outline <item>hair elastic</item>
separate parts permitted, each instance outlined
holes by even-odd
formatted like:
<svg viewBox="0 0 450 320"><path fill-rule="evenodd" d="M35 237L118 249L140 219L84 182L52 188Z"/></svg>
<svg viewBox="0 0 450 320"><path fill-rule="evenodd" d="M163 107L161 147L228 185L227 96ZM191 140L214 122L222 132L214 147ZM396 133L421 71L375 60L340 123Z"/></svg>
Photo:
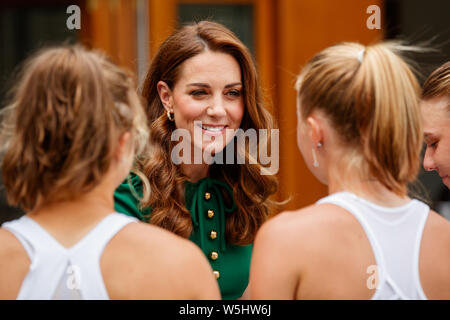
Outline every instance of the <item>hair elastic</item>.
<svg viewBox="0 0 450 320"><path fill-rule="evenodd" d="M358 51L357 58L361 64L364 56L365 48L363 48L359 53Z"/></svg>

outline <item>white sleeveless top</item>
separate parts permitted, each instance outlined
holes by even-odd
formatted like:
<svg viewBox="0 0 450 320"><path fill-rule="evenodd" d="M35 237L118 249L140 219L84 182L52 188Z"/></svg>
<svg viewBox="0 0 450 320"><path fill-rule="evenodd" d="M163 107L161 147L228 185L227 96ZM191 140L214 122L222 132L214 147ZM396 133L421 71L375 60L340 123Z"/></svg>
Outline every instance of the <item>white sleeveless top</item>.
<svg viewBox="0 0 450 320"><path fill-rule="evenodd" d="M29 299L33 300L64 299L76 299L99 300L109 299L100 269L100 259L104 249L111 239L125 226L138 220L120 213L112 213L103 219L81 240L70 248L65 248L34 220L26 216L13 221L4 223L2 227L14 234L24 247L31 261L29 270L23 282L17 298L18 300Z"/></svg>
<svg viewBox="0 0 450 320"><path fill-rule="evenodd" d="M385 207L377 205L348 192L341 192L330 195L320 200L316 204L329 203L334 204L348 211L359 221L369 240L376 260L376 266L368 266L367 272L368 276L367 286L375 290L372 299L390 300L395 299L409 299L414 300L427 299L420 283L419 270L419 254L422 234L430 209L426 204L414 199L401 207Z"/></svg>
<svg viewBox="0 0 450 320"><path fill-rule="evenodd" d="M423 231L430 209L426 204L414 199L401 207L385 207L377 205L348 192L335 193L316 202L317 204L326 203L334 204L350 212L359 222L363 228L371 244L377 265L368 267L367 271L368 275L367 287L376 290L371 299L388 300L396 300L400 299L411 300L427 299L420 283L419 268L419 254ZM371 286L370 280L375 280L375 286Z"/></svg>

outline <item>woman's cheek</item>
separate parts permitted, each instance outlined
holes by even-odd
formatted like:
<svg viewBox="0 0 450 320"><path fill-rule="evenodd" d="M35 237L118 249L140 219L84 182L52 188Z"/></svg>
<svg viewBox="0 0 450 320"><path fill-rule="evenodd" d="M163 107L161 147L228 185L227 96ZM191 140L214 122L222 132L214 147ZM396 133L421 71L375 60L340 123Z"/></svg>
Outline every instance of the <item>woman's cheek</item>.
<svg viewBox="0 0 450 320"><path fill-rule="evenodd" d="M178 103L174 109L174 111L180 123L186 124L192 122L196 120L201 120L201 117L206 108L203 103L199 102L185 100Z"/></svg>
<svg viewBox="0 0 450 320"><path fill-rule="evenodd" d="M243 102L241 102L233 108L231 113L230 116L233 121L233 125L234 129L235 129L239 128L243 118L244 112L244 107Z"/></svg>

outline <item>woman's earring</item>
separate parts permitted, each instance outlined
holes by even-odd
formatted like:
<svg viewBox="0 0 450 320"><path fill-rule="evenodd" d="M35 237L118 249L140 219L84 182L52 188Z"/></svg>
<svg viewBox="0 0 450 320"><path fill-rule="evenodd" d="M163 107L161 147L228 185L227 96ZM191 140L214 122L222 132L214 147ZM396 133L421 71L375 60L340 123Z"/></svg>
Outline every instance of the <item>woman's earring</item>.
<svg viewBox="0 0 450 320"><path fill-rule="evenodd" d="M313 165L315 167L319 167L319 164L317 160L316 154L314 148L312 148L313 162L314 160ZM323 143L319 142L318 141L317 148L321 148Z"/></svg>
<svg viewBox="0 0 450 320"><path fill-rule="evenodd" d="M172 114L168 109L167 112L167 116L169 120L173 122L174 120L173 112Z"/></svg>
<svg viewBox="0 0 450 320"><path fill-rule="evenodd" d="M314 148L312 148L312 152L313 160L314 161L313 164L314 167L319 167L319 164L317 160L316 154Z"/></svg>

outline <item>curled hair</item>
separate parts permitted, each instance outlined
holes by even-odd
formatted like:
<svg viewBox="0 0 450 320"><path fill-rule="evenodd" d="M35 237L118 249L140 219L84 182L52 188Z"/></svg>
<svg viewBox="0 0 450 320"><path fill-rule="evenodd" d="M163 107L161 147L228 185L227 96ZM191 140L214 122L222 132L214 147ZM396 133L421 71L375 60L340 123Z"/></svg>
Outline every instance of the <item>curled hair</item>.
<svg viewBox="0 0 450 320"><path fill-rule="evenodd" d="M12 92L12 101L2 112L3 117L1 134L3 179L9 203L27 210L31 210L45 203L72 199L91 190L99 183L111 165L120 135L130 131L137 152L142 151L148 138L144 113L131 76L99 53L88 51L79 45L44 49L28 60L24 65L19 80Z"/></svg>
<svg viewBox="0 0 450 320"><path fill-rule="evenodd" d="M422 144L422 136L419 104L420 86L409 65L401 58L400 53L406 51L416 51L421 48L404 46L396 42L384 42L365 47L356 43L344 43L327 48L312 58L305 67L298 78L297 87L299 98L300 113L304 119L317 109L322 111L328 116L342 143L348 147L346 160L350 170L361 172L364 178L376 179L388 189L397 194L405 195L407 184L415 179L420 165L420 152Z"/></svg>
<svg viewBox="0 0 450 320"><path fill-rule="evenodd" d="M175 144L171 140L171 135L175 127L174 123L169 121L157 91L157 81L164 81L172 89L177 82L183 62L207 50L229 54L236 59L240 67L242 76L244 105L245 110L241 124L242 129L268 129L269 134L274 125L270 114L263 105L256 69L250 53L241 41L228 29L217 23L204 21L182 27L166 39L154 57L143 86L142 94L147 100L146 110L150 125L150 146L153 152L147 157L143 157L138 163L137 174L142 178L144 195L141 201L141 207L151 207L151 215L150 222L188 238L192 231L191 216L185 205L184 187L187 177L181 172L181 168L171 161L171 151ZM248 164L249 152L245 150L246 163L241 165L227 165L213 164L210 168L210 175L231 185L238 210L226 216L226 239L231 243L244 245L252 242L257 230L266 218L273 203L269 198L279 187L275 176L260 174L260 170L265 168L260 164Z"/></svg>

